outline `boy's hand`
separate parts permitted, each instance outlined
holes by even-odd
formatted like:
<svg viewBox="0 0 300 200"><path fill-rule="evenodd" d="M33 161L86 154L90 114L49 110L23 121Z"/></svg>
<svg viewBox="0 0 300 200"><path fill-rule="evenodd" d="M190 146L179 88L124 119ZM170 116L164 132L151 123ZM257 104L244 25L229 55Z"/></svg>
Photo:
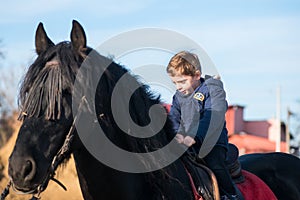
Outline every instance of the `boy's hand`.
<svg viewBox="0 0 300 200"><path fill-rule="evenodd" d="M195 140L191 137L190 136L186 136L184 139L183 143L185 143L183 144L189 147L193 145L194 143L195 145Z"/></svg>
<svg viewBox="0 0 300 200"><path fill-rule="evenodd" d="M184 142L184 136L181 134L176 134L175 139L176 139L179 144L180 142L180 144Z"/></svg>
<svg viewBox="0 0 300 200"><path fill-rule="evenodd" d="M195 144L195 141L192 137L188 136L185 137L181 134L176 134L175 139L176 139L178 143L186 145L188 147L193 146L191 145Z"/></svg>

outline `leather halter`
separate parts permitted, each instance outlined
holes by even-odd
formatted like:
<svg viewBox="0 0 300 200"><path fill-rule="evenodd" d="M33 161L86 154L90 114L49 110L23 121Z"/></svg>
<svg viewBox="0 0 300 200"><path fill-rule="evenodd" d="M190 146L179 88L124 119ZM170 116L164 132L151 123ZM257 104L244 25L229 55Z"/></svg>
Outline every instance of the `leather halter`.
<svg viewBox="0 0 300 200"><path fill-rule="evenodd" d="M79 104L78 112L74 118L72 125L70 128L68 133L62 146L58 152L54 157L53 159L47 175L43 182L37 187L36 191L36 195L34 194L31 199L32 200L39 200L40 198L40 194L45 190L47 186L49 181L52 180L62 187L66 191L66 187L58 180L54 178L55 174L55 172L60 163L64 160L70 151L71 144L73 140L75 127L76 123L80 116L82 111L81 107L83 106L83 103L88 104L85 96L84 95L81 99L80 106ZM1 195L1 200L4 200L9 193L9 188L12 186L14 190L18 191L13 187L13 182L11 179L3 191Z"/></svg>

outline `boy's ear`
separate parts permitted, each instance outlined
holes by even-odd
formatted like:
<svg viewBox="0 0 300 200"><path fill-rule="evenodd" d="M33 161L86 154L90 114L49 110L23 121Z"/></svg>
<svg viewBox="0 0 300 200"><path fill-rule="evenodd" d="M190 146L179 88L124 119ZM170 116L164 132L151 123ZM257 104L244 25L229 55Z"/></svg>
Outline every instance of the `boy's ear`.
<svg viewBox="0 0 300 200"><path fill-rule="evenodd" d="M195 78L196 76L197 80L200 80L201 76L201 73L198 69L195 73Z"/></svg>

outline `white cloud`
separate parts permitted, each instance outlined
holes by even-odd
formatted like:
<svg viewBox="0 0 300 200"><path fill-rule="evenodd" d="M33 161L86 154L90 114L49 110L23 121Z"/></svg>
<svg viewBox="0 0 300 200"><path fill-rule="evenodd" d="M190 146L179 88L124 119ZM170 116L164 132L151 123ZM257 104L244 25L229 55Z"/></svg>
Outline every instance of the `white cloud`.
<svg viewBox="0 0 300 200"><path fill-rule="evenodd" d="M231 103L240 103L250 107L247 111L247 117L255 118L259 116L267 118L274 116L276 105L275 107L276 99L275 88L280 84L282 88L282 96L287 98L283 99L282 108L283 109L290 105L291 107L295 106L295 101L300 95L295 93L295 89L300 83L300 79L296 78L294 74L300 74L300 62L299 58L300 46L300 28L298 25L300 21L299 16L293 17L289 16L287 17L253 18L249 19L225 20L202 25L201 29L190 28L192 38L197 38L198 41L205 44L208 53L214 61L224 80L228 94ZM283 119L286 118L283 113Z"/></svg>
<svg viewBox="0 0 300 200"><path fill-rule="evenodd" d="M100 16L118 16L123 14L130 13L146 8L153 1L149 0L142 0L144 1L136 0L127 1L121 0L101 0L101 4L100 2L96 0L93 1L86 1L86 2L83 8L89 11L89 13L93 13L93 15Z"/></svg>
<svg viewBox="0 0 300 200"><path fill-rule="evenodd" d="M54 12L56 13L60 11L62 15L68 13L78 13L78 15L83 15L84 12L87 15L99 17L115 16L119 15L133 12L145 8L152 0L145 0L141 1L135 0L131 1L113 0L100 0L102 1L94 0L87 1L77 0L53 0L49 1L29 0L25 1L19 0L14 1L2 1L0 9L0 23L10 23L18 21L28 20L32 20L32 18L41 15L45 15L50 14Z"/></svg>
<svg viewBox="0 0 300 200"><path fill-rule="evenodd" d="M232 73L250 72L255 73L273 70L274 72L278 72L282 71L283 66L290 67L294 71L296 66L300 65L299 57L300 45L300 29L298 25L300 21L300 18L260 18L258 19L244 19L232 21L224 21L217 23L213 23L202 26L201 30L189 29L193 32L190 35L198 41L204 43L209 55L214 55L216 60L218 60L215 65L226 65L226 70L228 70Z"/></svg>
<svg viewBox="0 0 300 200"><path fill-rule="evenodd" d="M33 17L40 14L44 14L48 13L52 11L56 11L63 10L69 7L69 5L72 5L72 0L54 0L48 1L30 0L24 1L20 0L17 0L13 1L4 1L1 3L0 12L0 23L10 23L18 21L29 20Z"/></svg>

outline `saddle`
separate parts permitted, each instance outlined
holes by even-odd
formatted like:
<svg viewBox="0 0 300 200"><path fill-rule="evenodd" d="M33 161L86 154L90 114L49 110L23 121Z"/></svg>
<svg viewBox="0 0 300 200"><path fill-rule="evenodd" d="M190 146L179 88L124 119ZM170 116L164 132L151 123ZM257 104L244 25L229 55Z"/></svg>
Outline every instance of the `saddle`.
<svg viewBox="0 0 300 200"><path fill-rule="evenodd" d="M217 185L215 176L209 168L205 166L201 159L196 159L196 155L192 156L193 155L189 154L184 156L181 159L184 164L187 173L190 179L190 181L195 200L210 199L220 199L214 196L220 192L216 191L218 190L218 186Z"/></svg>
<svg viewBox="0 0 300 200"><path fill-rule="evenodd" d="M195 153L188 152L185 156L182 157L182 160L187 171L191 178L191 184L194 189L193 193L194 192L195 199L218 199L220 198L215 196L219 194L217 182L215 176L211 170L206 166L204 161L198 157ZM228 170L231 175L233 182L236 184L244 182L244 178L239 160L238 161L239 152L237 147L233 144L229 144L229 148L226 163ZM242 197L242 194L236 186L236 190L239 196Z"/></svg>

